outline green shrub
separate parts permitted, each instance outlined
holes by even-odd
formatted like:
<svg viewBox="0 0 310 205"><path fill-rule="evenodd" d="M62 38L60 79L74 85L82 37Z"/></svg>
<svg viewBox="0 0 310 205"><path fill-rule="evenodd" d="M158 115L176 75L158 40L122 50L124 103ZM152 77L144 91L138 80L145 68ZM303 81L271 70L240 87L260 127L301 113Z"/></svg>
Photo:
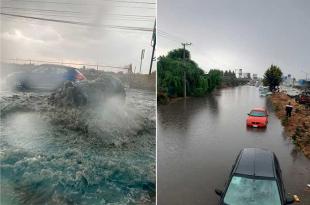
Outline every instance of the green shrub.
<svg viewBox="0 0 310 205"><path fill-rule="evenodd" d="M285 126L287 125L289 121L288 117L286 117L282 119L281 122L282 125Z"/></svg>
<svg viewBox="0 0 310 205"><path fill-rule="evenodd" d="M195 88L193 95L197 97L204 96L206 94L203 88Z"/></svg>
<svg viewBox="0 0 310 205"><path fill-rule="evenodd" d="M185 59L183 62L183 49L176 49L169 52L167 56L163 56L159 57L157 64L157 82L158 90L164 90L170 94L167 95L172 96L170 95L182 97L184 93L184 83L183 79L184 77L184 72L186 73L187 89L187 96L202 96L211 91L215 88L221 84L223 72L219 70L210 70L208 74L205 73L197 64L197 63L190 59L190 55L189 51L185 50Z"/></svg>
<svg viewBox="0 0 310 205"><path fill-rule="evenodd" d="M280 106L279 105L275 105L274 108L274 109L277 113L280 109Z"/></svg>

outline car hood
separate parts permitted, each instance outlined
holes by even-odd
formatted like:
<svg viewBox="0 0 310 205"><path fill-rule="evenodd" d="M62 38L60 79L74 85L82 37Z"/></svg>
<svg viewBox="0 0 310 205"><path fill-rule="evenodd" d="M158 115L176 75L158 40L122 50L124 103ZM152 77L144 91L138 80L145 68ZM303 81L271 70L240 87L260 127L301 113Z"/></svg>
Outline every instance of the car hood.
<svg viewBox="0 0 310 205"><path fill-rule="evenodd" d="M260 117L252 116L248 116L247 120L249 121L262 122L266 121L267 117Z"/></svg>

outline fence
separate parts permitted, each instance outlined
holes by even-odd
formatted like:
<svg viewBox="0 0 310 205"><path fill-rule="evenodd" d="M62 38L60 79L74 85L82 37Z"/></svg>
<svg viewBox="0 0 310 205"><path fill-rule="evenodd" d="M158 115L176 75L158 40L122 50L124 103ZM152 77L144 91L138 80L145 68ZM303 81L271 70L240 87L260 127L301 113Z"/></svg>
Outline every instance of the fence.
<svg viewBox="0 0 310 205"><path fill-rule="evenodd" d="M42 60L28 59L24 59L16 58L14 59L1 59L1 63L5 63L24 64L30 64L28 65L35 64L54 64L71 66L73 67L80 66L80 68L85 69L89 69L106 70L113 71L115 72L116 70L120 71L125 70L129 73L132 72L132 67L131 65L125 66L115 66L98 64L82 63L67 62L59 61L52 61Z"/></svg>

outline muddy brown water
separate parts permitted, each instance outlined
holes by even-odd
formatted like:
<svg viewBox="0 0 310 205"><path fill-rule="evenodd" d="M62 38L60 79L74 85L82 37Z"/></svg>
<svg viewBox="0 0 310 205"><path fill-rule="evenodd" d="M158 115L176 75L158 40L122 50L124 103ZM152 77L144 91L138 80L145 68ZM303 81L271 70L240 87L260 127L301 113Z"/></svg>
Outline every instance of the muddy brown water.
<svg viewBox="0 0 310 205"><path fill-rule="evenodd" d="M204 204L213 205L218 204L218 196L213 192L215 188L223 189L236 156L241 149L247 147L255 147L266 148L276 153L282 169L285 186L288 193L299 194L302 204L310 204L310 193L306 187L310 182L310 160L297 150L285 134L280 121L275 115L270 102L267 98L259 96L257 87L244 86L220 90L207 97L201 98L189 98L185 100L180 100L168 105L158 107L158 157L157 168L158 178L157 197L159 205L188 204ZM248 129L245 125L247 114L253 107L266 107L269 112L269 123L267 129Z"/></svg>

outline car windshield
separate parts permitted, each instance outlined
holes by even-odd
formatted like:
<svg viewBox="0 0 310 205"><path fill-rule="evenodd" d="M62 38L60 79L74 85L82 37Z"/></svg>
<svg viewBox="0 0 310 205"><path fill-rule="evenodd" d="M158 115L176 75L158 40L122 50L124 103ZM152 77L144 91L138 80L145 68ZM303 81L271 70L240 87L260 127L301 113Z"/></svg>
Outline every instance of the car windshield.
<svg viewBox="0 0 310 205"><path fill-rule="evenodd" d="M267 116L265 115L267 114L263 111L253 110L250 112L250 116L261 117Z"/></svg>
<svg viewBox="0 0 310 205"><path fill-rule="evenodd" d="M229 205L281 205L279 193L276 181L275 180L259 179L255 179L244 177L237 176L233 176L233 177L225 195L224 200L224 204Z"/></svg>

